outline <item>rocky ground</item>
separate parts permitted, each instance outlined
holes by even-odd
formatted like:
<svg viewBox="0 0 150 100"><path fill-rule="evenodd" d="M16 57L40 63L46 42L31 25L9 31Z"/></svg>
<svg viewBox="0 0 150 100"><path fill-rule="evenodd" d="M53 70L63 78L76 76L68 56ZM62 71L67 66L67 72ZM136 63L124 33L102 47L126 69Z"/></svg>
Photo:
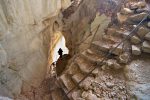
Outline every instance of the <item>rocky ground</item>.
<svg viewBox="0 0 150 100"><path fill-rule="evenodd" d="M101 40L93 41L90 48L75 56L71 59L69 64L64 71L57 80L54 78L49 78L45 79L41 86L37 89L31 89L31 92L19 97L17 100L50 100L67 100L66 94L69 92L68 97L72 100L126 100L137 99L148 100L150 97L150 83L149 85L150 79L149 80L150 73L149 61L150 45L150 16L146 16L149 14L148 11L149 6L143 1L130 0L130 2L125 3L122 7L120 12L117 13L114 17L106 30L105 34L103 35ZM28 99L21 99L24 95L26 97L23 97ZM141 25L137 25L141 22L142 21ZM131 36L128 35L132 32ZM106 57L107 53L109 56ZM133 31L134 27L136 29Z"/></svg>
<svg viewBox="0 0 150 100"><path fill-rule="evenodd" d="M72 59L71 63L60 77L60 81L63 83L63 88L67 93L75 87L77 87L68 94L69 98L76 100L105 100L109 99L109 100L113 99L117 100L138 99L148 100L150 91L149 90L149 66L148 59L145 54L148 56L150 52L150 16L148 16L148 5L143 1L130 1L125 4L117 14L116 18L113 19L106 31L105 35L103 35L102 40L97 41L93 41L91 47ZM107 56L104 56L110 52L110 56L102 64L101 61ZM87 76L85 80L81 82L81 80L86 76ZM90 71L96 67L98 67L94 71ZM141 22L140 26L138 24ZM82 82L79 84L77 83Z"/></svg>

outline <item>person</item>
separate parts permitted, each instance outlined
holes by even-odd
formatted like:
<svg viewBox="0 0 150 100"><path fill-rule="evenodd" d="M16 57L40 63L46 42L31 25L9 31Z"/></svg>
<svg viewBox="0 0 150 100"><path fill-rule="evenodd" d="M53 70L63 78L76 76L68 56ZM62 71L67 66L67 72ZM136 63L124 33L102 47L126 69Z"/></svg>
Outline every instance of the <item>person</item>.
<svg viewBox="0 0 150 100"><path fill-rule="evenodd" d="M59 47L58 53L60 56L60 58L62 58L63 52L64 51L60 48Z"/></svg>

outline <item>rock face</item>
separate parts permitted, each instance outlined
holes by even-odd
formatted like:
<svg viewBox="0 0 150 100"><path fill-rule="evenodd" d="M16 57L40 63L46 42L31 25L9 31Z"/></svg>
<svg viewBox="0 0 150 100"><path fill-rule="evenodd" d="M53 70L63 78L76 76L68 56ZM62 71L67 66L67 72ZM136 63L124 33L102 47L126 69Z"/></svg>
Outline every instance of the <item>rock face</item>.
<svg viewBox="0 0 150 100"><path fill-rule="evenodd" d="M1 0L0 3L0 57L0 95L17 96L21 91L22 86L23 87L24 87L28 86L24 84L28 83L29 88L31 86L35 87L39 86L39 85L44 78L46 73L47 67L47 63L49 44L50 43L52 39L52 35L54 32L53 27L53 23L57 20L59 24L60 23L59 19L61 19L58 15L60 9L64 9L70 5L70 0L50 0L42 1L44 0L39 0L35 2L34 0L26 1L16 1L18 0L11 1L5 0ZM8 91L6 92L2 92L4 91ZM53 43L52 45L49 46L53 46ZM5 86L5 90L4 89Z"/></svg>

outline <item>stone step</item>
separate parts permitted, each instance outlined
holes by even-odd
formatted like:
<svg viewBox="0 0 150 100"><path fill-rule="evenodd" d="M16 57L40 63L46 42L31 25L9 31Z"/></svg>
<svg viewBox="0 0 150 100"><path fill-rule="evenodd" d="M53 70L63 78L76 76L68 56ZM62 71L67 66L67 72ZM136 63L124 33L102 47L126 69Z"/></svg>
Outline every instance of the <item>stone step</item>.
<svg viewBox="0 0 150 100"><path fill-rule="evenodd" d="M75 85L71 78L72 77L67 74L64 74L60 76L59 81L60 79L60 84L62 84L61 87L62 85L63 89L66 93L71 90L71 89L75 87Z"/></svg>
<svg viewBox="0 0 150 100"><path fill-rule="evenodd" d="M72 76L72 80L77 84L85 77L85 75L81 73L78 73Z"/></svg>
<svg viewBox="0 0 150 100"><path fill-rule="evenodd" d="M149 41L150 41L150 31L149 33L145 35L145 39Z"/></svg>
<svg viewBox="0 0 150 100"><path fill-rule="evenodd" d="M74 75L74 74L79 72L80 70L78 66L75 62L72 62L68 68L67 68L66 72L70 75Z"/></svg>
<svg viewBox="0 0 150 100"><path fill-rule="evenodd" d="M64 91L60 88L59 88L55 89L55 90L51 92L51 99L54 100L68 100L70 99L66 96L65 95L63 92Z"/></svg>
<svg viewBox="0 0 150 100"><path fill-rule="evenodd" d="M78 64L79 68L81 71L82 72L86 74L90 72L93 68L94 67L93 64L85 60L81 57L79 57L75 59L75 62Z"/></svg>
<svg viewBox="0 0 150 100"><path fill-rule="evenodd" d="M103 55L100 55L90 49L87 50L83 52L82 51L81 57L82 57L86 60L94 64L94 63L99 62L101 62L103 58Z"/></svg>
<svg viewBox="0 0 150 100"><path fill-rule="evenodd" d="M150 42L146 41L144 41L142 45L142 51L146 53L150 53Z"/></svg>
<svg viewBox="0 0 150 100"><path fill-rule="evenodd" d="M141 55L141 52L140 47L136 46L137 45L132 45L132 54L135 55Z"/></svg>
<svg viewBox="0 0 150 100"><path fill-rule="evenodd" d="M111 50L114 50L112 51L112 54L118 55L118 56L123 53L123 43L118 46L118 43L117 44L115 44L112 46ZM118 47L117 46L118 46Z"/></svg>
<svg viewBox="0 0 150 100"><path fill-rule="evenodd" d="M92 44L92 48L94 48L95 50L93 51L102 51L106 53L107 53L114 49L115 48L117 49L115 49L112 53L112 54L119 55L123 52L123 47L122 49L123 45L124 44L120 44L117 48L115 47L119 44L120 43L110 44L111 43L107 44L109 43L104 43L100 41L94 41ZM94 49L92 49L92 50L93 50Z"/></svg>
<svg viewBox="0 0 150 100"><path fill-rule="evenodd" d="M105 42L99 41L94 41L91 46L91 48L95 48L93 49L101 51L103 52L107 52L105 53L109 52L109 51L112 46L112 44L109 44Z"/></svg>
<svg viewBox="0 0 150 100"><path fill-rule="evenodd" d="M107 36L107 40L108 38L112 39L113 38L114 38L113 41L116 41L117 42L117 40L119 40L125 37L127 37L127 35L129 35L130 32L129 31L126 31L121 29L112 28L112 27L107 29L107 35L106 36ZM111 37L108 37L108 36L111 36ZM116 39L117 39L117 40Z"/></svg>
<svg viewBox="0 0 150 100"><path fill-rule="evenodd" d="M115 32L116 36L111 34L109 35L110 34L105 35L102 37L102 41L103 41L113 44L120 42L122 39L120 35L121 34L116 33Z"/></svg>

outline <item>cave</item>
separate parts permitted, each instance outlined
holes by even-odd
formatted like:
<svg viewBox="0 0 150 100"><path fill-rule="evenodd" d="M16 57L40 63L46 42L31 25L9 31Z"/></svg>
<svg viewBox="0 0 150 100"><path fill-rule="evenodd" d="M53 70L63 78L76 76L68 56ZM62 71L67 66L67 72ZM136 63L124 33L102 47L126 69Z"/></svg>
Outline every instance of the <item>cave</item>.
<svg viewBox="0 0 150 100"><path fill-rule="evenodd" d="M39 1L31 0L22 1L12 0L0 0L0 100L149 100L150 98L150 30L150 4L149 0L44 0L37 0ZM63 52L61 57L58 53L60 47Z"/></svg>

